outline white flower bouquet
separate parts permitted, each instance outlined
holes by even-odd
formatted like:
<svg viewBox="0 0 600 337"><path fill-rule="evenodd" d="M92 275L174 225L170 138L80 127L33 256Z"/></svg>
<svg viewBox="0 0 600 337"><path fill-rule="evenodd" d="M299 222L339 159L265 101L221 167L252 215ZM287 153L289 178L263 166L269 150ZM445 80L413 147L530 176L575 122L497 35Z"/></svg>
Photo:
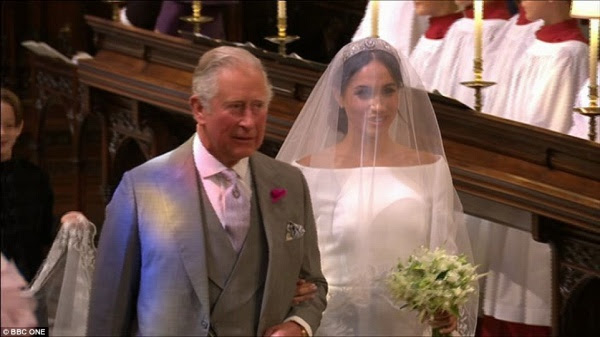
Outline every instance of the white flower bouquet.
<svg viewBox="0 0 600 337"><path fill-rule="evenodd" d="M436 313L447 312L459 317L459 308L468 301L469 297L476 291L475 281L485 275L476 273L476 267L469 263L465 255L450 255L443 249L437 248L433 251L421 246L415 254L411 255L406 262L400 261L390 274L388 280L388 285L394 299L399 302L406 302L402 307L418 311L420 320L434 316ZM443 336L438 329L433 329L433 336Z"/></svg>

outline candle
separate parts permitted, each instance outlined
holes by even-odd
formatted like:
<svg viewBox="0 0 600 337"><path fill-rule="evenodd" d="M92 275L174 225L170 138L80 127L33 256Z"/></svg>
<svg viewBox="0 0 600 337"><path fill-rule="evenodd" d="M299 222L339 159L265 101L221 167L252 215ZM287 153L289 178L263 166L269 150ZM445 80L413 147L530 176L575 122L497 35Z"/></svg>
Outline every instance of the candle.
<svg viewBox="0 0 600 337"><path fill-rule="evenodd" d="M483 18L483 0L474 0L474 35L475 59L482 59L482 40Z"/></svg>
<svg viewBox="0 0 600 337"><path fill-rule="evenodd" d="M590 44L589 55L590 77L590 86L597 87L597 77L598 53L599 41L600 19L589 19L590 29ZM595 96L598 97L598 93L596 90Z"/></svg>
<svg viewBox="0 0 600 337"><path fill-rule="evenodd" d="M371 27L372 37L378 37L378 30L379 10L379 5L378 1L371 1L372 3L372 14Z"/></svg>
<svg viewBox="0 0 600 337"><path fill-rule="evenodd" d="M277 1L278 18L283 19L281 18L286 18L286 1Z"/></svg>

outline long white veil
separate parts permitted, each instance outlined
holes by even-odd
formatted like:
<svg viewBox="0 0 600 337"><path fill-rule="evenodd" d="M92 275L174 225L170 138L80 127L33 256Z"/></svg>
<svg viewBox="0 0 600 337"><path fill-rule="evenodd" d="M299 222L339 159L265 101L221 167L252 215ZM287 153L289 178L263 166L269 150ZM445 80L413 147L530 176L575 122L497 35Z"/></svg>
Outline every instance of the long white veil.
<svg viewBox="0 0 600 337"><path fill-rule="evenodd" d="M40 297L45 303L48 314L48 321L51 335L62 336L86 336L90 292L95 260L96 249L94 243L96 228L87 218L80 214L69 218L63 223L45 260L31 284L30 291L35 294L41 293Z"/></svg>
<svg viewBox="0 0 600 337"><path fill-rule="evenodd" d="M462 215L462 206L453 187L436 118L427 92L406 58L385 41L377 38L367 38L347 44L334 58L314 88L283 144L277 159L300 166L308 181L316 217L324 273L330 284L330 298L320 333L330 333L346 335L411 334L425 326L404 329L398 324L377 330L374 325L387 325L382 315L395 310L389 318L394 321L396 315L406 317L405 322L415 321L414 317L399 309L399 305L393 304L382 279L400 258L406 259L413 249L421 245L432 248L441 247L452 253L463 253L472 258L470 246ZM474 335L478 301L475 296L462 310L458 331L462 335ZM368 67L373 61L384 66L389 75L382 81L380 68ZM370 304L388 301L393 310L382 309ZM327 321L331 316L337 316L337 320ZM345 294L335 297L336 292Z"/></svg>

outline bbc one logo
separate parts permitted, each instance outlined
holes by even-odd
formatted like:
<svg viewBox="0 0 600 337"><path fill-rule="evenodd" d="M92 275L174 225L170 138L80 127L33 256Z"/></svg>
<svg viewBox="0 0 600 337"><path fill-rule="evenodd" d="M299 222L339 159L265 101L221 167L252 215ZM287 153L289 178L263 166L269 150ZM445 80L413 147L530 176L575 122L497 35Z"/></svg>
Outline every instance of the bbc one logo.
<svg viewBox="0 0 600 337"><path fill-rule="evenodd" d="M2 336L48 336L48 328L2 328Z"/></svg>

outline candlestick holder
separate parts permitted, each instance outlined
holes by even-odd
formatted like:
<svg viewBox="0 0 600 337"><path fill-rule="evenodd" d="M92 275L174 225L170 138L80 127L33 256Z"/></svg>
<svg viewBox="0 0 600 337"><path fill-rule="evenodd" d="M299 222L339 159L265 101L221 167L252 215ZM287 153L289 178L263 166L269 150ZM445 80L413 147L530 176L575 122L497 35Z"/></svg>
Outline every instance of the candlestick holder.
<svg viewBox="0 0 600 337"><path fill-rule="evenodd" d="M201 35L201 25L209 22L213 21L213 17L203 16L201 14L201 1L192 1L192 16L186 16L180 17L180 20L189 23L193 25L193 31L194 35Z"/></svg>
<svg viewBox="0 0 600 337"><path fill-rule="evenodd" d="M573 110L581 114L590 118L589 123L589 128L588 137L590 141L595 141L597 136L596 129L596 117L600 116L600 108L597 103L598 101L598 86L589 85L589 90L590 106L586 107L578 107Z"/></svg>
<svg viewBox="0 0 600 337"><path fill-rule="evenodd" d="M590 46L589 51L589 66L590 72L589 97L589 106L576 108L574 110L585 116L590 117L589 126L589 131L588 136L591 141L595 141L597 136L596 131L596 122L595 118L600 115L598 104L598 68L597 70L600 39L600 8L596 2L592 1L573 0L571 6L570 14L572 18L589 19Z"/></svg>
<svg viewBox="0 0 600 337"><path fill-rule="evenodd" d="M111 4L112 8L112 12L111 17L112 21L116 22L120 22L120 5L125 3L125 1L119 0L104 0L105 3L107 3Z"/></svg>
<svg viewBox="0 0 600 337"><path fill-rule="evenodd" d="M481 90L496 84L495 82L485 81L482 80L483 62L482 58L474 58L474 71L475 79L472 81L467 81L459 83L475 90L475 111L480 112L481 114L483 105L482 100L482 95Z"/></svg>
<svg viewBox="0 0 600 337"><path fill-rule="evenodd" d="M286 17L279 17L277 26L278 30L278 36L273 36L265 37L266 40L275 44L278 44L279 48L278 49L278 53L283 56L286 56L286 45L299 39L299 36L291 35L287 35L287 28Z"/></svg>

